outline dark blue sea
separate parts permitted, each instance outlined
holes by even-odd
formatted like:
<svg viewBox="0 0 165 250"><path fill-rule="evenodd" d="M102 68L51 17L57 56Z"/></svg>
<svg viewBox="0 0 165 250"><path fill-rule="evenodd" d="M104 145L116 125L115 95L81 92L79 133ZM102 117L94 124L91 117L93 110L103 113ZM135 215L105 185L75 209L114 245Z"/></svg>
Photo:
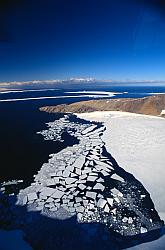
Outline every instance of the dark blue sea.
<svg viewBox="0 0 165 250"><path fill-rule="evenodd" d="M66 136L64 143L60 142L44 141L41 135L36 134L36 132L46 128L45 123L56 119L63 114L49 114L39 111L39 107L49 105L55 105L65 103L71 103L86 100L105 98L138 98L158 93L165 93L165 86L135 86L124 84L119 85L102 83L98 84L88 83L89 84L74 85L66 84L62 86L53 86L53 85L43 88L43 86L39 86L35 87L27 86L23 89L15 90L14 92L8 91L5 93L0 92L0 182L15 179L24 179L24 186L28 185L33 181L33 176L41 167L44 162L47 162L49 154L57 152L64 148L78 142L73 138L69 138ZM116 92L115 96L111 96L111 92Z"/></svg>

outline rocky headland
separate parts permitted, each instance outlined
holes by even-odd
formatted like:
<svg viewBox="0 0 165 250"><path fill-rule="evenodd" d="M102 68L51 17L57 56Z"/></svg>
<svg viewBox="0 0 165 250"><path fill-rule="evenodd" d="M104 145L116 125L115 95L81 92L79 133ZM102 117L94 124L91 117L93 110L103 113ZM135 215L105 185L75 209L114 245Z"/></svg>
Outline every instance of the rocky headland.
<svg viewBox="0 0 165 250"><path fill-rule="evenodd" d="M145 97L143 98L129 98L109 99L93 100L87 101L83 101L70 104L64 104L55 106L51 106L41 107L40 109L41 111L45 111L51 113L61 112L62 113L83 113L97 111L119 111L135 113L148 115L159 116L164 116L165 104L165 94L160 94L158 95Z"/></svg>

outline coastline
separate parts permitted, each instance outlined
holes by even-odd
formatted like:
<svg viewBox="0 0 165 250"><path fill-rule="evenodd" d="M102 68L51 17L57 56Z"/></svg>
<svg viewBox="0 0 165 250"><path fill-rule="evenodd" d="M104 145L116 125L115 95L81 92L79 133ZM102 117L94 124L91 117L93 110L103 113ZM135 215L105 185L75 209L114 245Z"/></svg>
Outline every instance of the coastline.
<svg viewBox="0 0 165 250"><path fill-rule="evenodd" d="M163 225L158 215L150 198L150 190L147 189L145 183L140 184L141 180L131 174L131 171L127 171L123 165L119 163L117 157L113 158L107 151L112 152L109 147L107 139L112 130L108 128L114 120L128 117L132 119L144 117L143 115L139 115L119 112L96 112L98 113L82 114L84 119L82 124L76 117L77 121L69 120L73 115L66 115L58 120L48 123L48 129L38 132L43 135L45 140L61 140L63 131L67 129L70 134L77 137L80 141L79 144L65 149L56 154L51 154L48 162L43 164L43 166L35 177L35 181L28 188L21 190L17 198L16 206L21 207L26 207L27 213L24 218L27 223L30 230L33 234L33 224L29 223L28 219L29 213L37 213L40 217L41 221L45 218L53 219L62 221L70 218L76 216L78 222L80 222L80 228L83 223L96 222L100 222L100 225L104 224L111 228L113 224L116 228L116 233L120 233L126 236L140 235L148 231L159 228ZM125 207L129 207L129 210L138 217L128 214L125 217L121 212ZM149 205L146 209L147 217L140 208L145 206L146 201ZM92 114L95 118L96 122L91 122L87 121ZM156 217L158 221L152 220L152 210ZM134 228L134 223L140 221L140 225ZM26 235L30 242L32 237ZM154 117L156 119L165 121L164 119ZM37 223L37 218L36 219L33 223ZM107 217L110 212L111 216ZM161 223L159 227L157 223ZM44 233L44 229L40 233Z"/></svg>
<svg viewBox="0 0 165 250"><path fill-rule="evenodd" d="M103 140L107 149L117 161L121 167L122 167L127 171L133 174L147 189L150 193L154 203L157 210L161 214L161 218L165 220L165 200L164 196L165 184L163 179L164 173L163 167L165 160L165 139L163 139L163 135L165 132L165 122L164 118L146 115L125 112L115 111L100 111L90 113L76 114L78 117L92 121L98 121L103 123L107 129L104 133Z"/></svg>
<svg viewBox="0 0 165 250"><path fill-rule="evenodd" d="M84 119L92 119L96 118L96 120L102 118L106 118L106 116L109 117L109 115L115 115L119 117L127 116L142 117L146 117L156 119L163 119L163 117L152 115L141 114L129 112L121 111L93 111L93 112L77 113L73 113L79 117L83 118Z"/></svg>
<svg viewBox="0 0 165 250"><path fill-rule="evenodd" d="M55 112L64 113L84 113L100 111L115 111L128 112L132 113L148 115L157 116L164 116L165 102L165 94L159 94L161 95L156 95L138 98L123 98L105 99L82 101L69 104L62 104L54 106L45 106L40 108L40 111L44 111L50 113L57 113Z"/></svg>

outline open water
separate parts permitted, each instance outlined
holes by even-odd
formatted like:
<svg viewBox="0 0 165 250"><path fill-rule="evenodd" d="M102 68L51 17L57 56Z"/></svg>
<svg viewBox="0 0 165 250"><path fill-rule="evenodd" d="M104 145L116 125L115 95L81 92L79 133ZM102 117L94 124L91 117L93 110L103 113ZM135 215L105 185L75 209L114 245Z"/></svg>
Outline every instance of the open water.
<svg viewBox="0 0 165 250"><path fill-rule="evenodd" d="M66 134L63 142L44 141L41 135L36 134L36 132L47 128L45 123L55 120L62 116L62 114L49 114L39 111L39 107L49 105L55 105L65 103L71 103L79 101L88 100L99 98L138 98L150 95L156 93L165 93L165 86L130 86L125 84L120 86L110 85L105 83L94 85L90 83L81 86L71 85L67 84L61 88L52 87L48 89L44 89L40 87L33 89L29 87L20 91L0 93L0 182L15 179L24 179L24 186L28 185L32 182L34 174L41 168L42 164L48 160L49 154L55 153L68 146L78 142L74 137L70 138ZM111 92L119 92L115 96L111 96Z"/></svg>

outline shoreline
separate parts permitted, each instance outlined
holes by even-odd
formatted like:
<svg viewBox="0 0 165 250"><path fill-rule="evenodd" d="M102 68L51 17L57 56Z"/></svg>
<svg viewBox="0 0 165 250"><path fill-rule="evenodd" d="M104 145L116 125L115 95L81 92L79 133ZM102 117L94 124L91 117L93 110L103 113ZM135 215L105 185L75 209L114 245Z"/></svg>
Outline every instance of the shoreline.
<svg viewBox="0 0 165 250"><path fill-rule="evenodd" d="M17 200L13 209L13 213L18 215L17 208L20 211L26 209L25 213L17 217L19 226L19 221L24 221L26 227L22 227L26 237L27 241L31 242L32 238L28 234L28 230L37 236L44 234L49 226L50 220L54 221L54 229L56 233L57 221L66 221L75 218L75 225L79 225L80 233L84 223L91 225L98 223L99 227L106 226L110 232L112 232L121 236L124 244L124 236L135 237L143 242L143 237L152 231L155 237L161 237L160 233L164 225L156 211L150 195L150 191L134 176L119 163L118 166L118 159L113 157L107 143L107 138L108 126L103 125L101 117L99 121L88 121L74 116L75 115L64 115L64 117L52 122L47 123L47 129L39 132L44 138L44 140L61 140L63 131L67 130L69 134L74 136L79 140L79 144L64 149L57 153L50 154L48 162L44 163L36 175L33 183L28 187L21 190L17 196ZM47 220L47 225L42 226L40 232L33 232L33 226L38 224L39 218L42 225ZM30 213L33 217L33 222L29 221ZM131 116L125 113L124 119ZM107 116L106 119L115 120L111 117ZM134 114L130 117L134 120ZM102 116L105 113L100 112ZM58 238L60 240L60 232ZM127 246L130 244L125 242ZM63 240L63 234L61 239ZM116 245L118 240L116 239Z"/></svg>
<svg viewBox="0 0 165 250"><path fill-rule="evenodd" d="M163 135L165 132L165 122L164 118L160 117L138 114L126 112L114 111L96 111L96 112L77 114L76 115L81 118L86 119L90 121L98 121L103 123L107 129L103 136L103 140L107 149L113 156L117 161L121 167L122 167L127 171L133 174L146 188L150 193L156 208L165 221L165 205L164 192L165 186L163 178L163 167L165 160L165 139L163 139Z"/></svg>
<svg viewBox="0 0 165 250"><path fill-rule="evenodd" d="M77 113L73 113L76 115L83 118L84 116L84 119L93 118L97 117L96 118L96 119L105 117L111 115L117 115L121 117L124 116L133 116L146 117L156 119L164 119L164 117L152 115L142 114L135 113L131 112L119 111L93 111L93 112Z"/></svg>
<svg viewBox="0 0 165 250"><path fill-rule="evenodd" d="M40 111L44 111L50 113L57 113L55 112L64 113L85 113L101 111L111 111L128 112L138 114L156 116L164 116L165 102L165 94L159 94L161 95L156 95L138 98L125 98L103 99L96 100L82 101L76 102L69 104L62 104L54 106L48 106L42 107L41 106Z"/></svg>
<svg viewBox="0 0 165 250"><path fill-rule="evenodd" d="M58 210L60 207L64 208L67 212L64 217L75 215L77 214L77 221L82 222L88 221L95 222L99 219L99 198L105 202L102 208L105 206L105 215L110 212L110 208L106 200L104 200L104 192L107 183L106 179L109 178L110 183L116 181L115 193L113 195L118 203L120 201L119 196L123 197L122 190L127 189L126 194L130 189L125 187L129 181L136 186L140 185L138 189L140 193L145 193L141 195L140 202L143 202L143 196L150 199L147 193L149 191L144 182L144 187L141 186L141 179L138 179L129 169L123 167L115 156L111 155L111 150L107 141L107 133L110 130L105 122L101 120L89 120L83 114L76 117L84 120L74 121L70 120L68 115L64 115L64 118L48 123L48 127L46 130L38 132L44 137L44 140L61 140L62 131L66 129L70 135L76 136L79 141L79 144L64 149L58 153L50 155L48 162L43 164L41 168L35 176L34 182L28 187L23 190L21 190L18 196L18 204L27 206L31 211L31 206L35 210L47 215L44 210L45 206L50 212L54 212L51 215L63 220L63 213L58 214ZM95 209L95 213L91 216L96 219L90 219L89 214L86 218L85 214L92 213L91 207L86 206L87 202ZM113 120L111 116L106 117L107 112L97 112L97 118L99 113L108 119ZM73 208L73 203L79 200L84 202L77 207L76 202ZM111 114L119 116L120 112L108 112L108 115ZM144 116L132 114L131 117L142 117ZM128 117L131 115L125 112L123 117ZM90 181L94 182L95 186L91 185ZM120 190L120 185L126 185ZM134 195L138 195L139 194L133 191ZM130 209L133 209L132 205L130 203ZM83 124L84 121L88 123ZM98 194L97 189L100 190ZM74 114L70 116L71 118Z"/></svg>

